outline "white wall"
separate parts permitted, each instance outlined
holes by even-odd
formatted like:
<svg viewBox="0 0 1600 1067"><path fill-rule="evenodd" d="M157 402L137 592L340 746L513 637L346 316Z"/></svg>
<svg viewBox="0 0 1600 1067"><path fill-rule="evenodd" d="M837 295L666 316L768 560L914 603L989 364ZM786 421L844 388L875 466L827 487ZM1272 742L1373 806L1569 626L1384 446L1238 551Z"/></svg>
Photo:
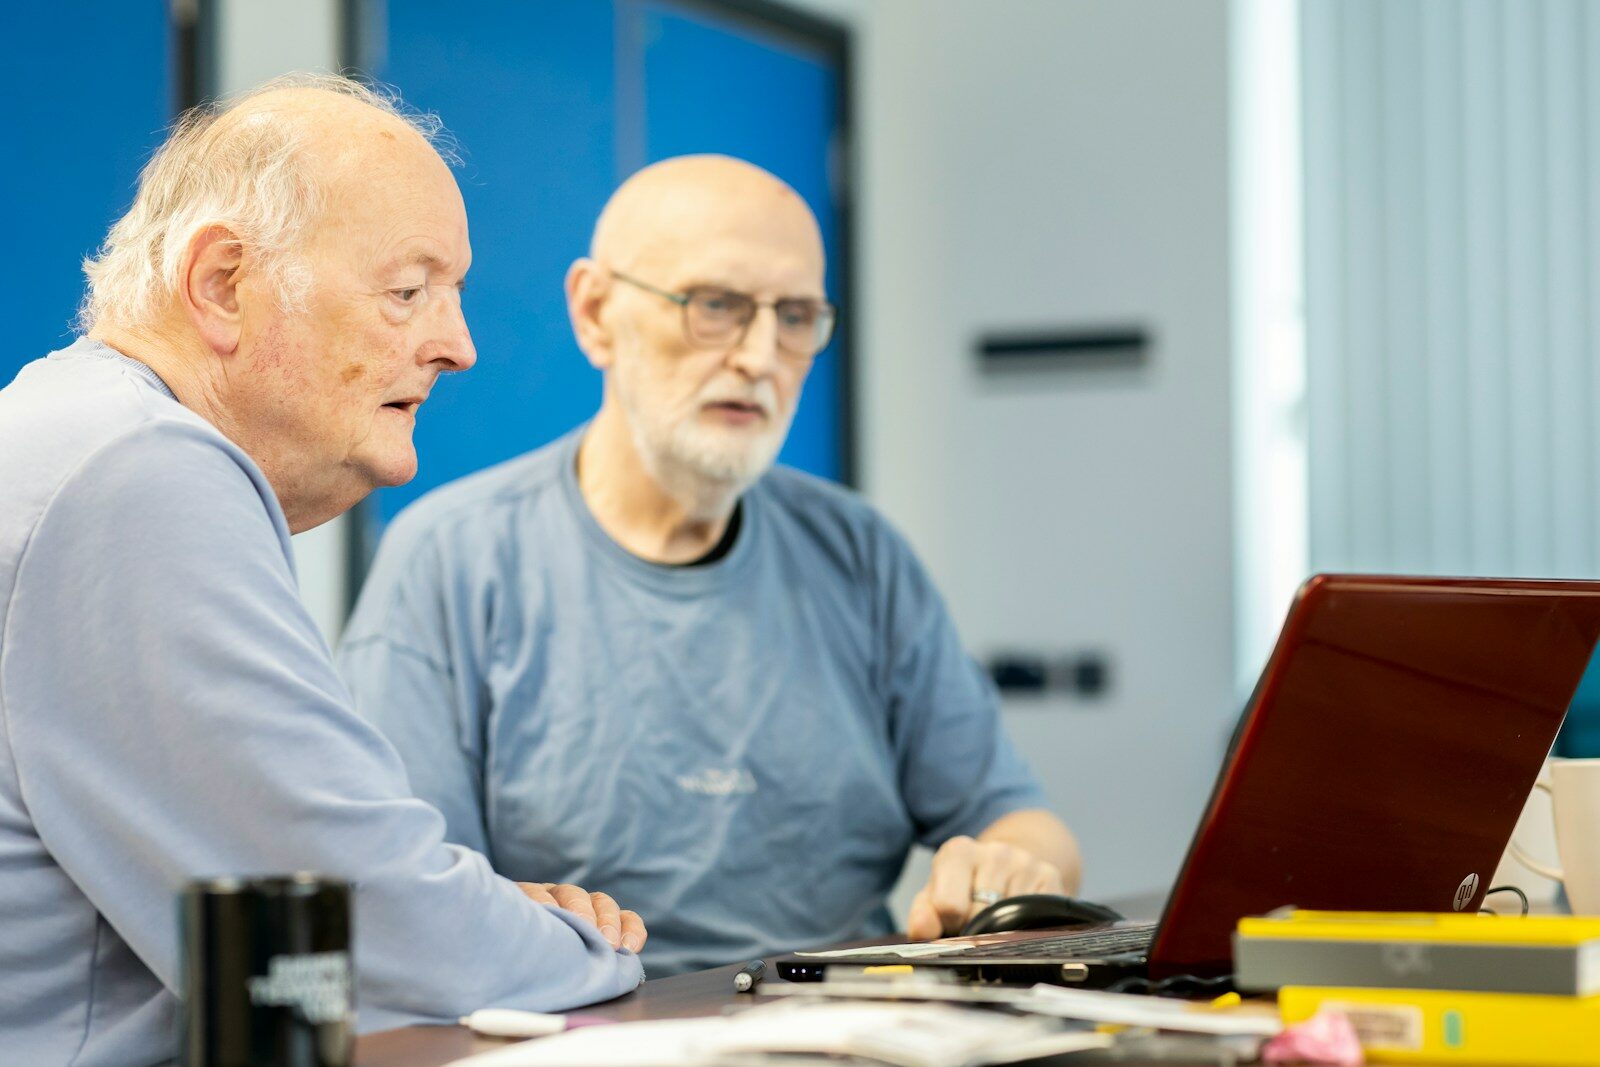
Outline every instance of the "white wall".
<svg viewBox="0 0 1600 1067"><path fill-rule="evenodd" d="M223 93L244 90L288 71L314 70L329 71L338 69L339 0L217 0L218 77Z"/></svg>
<svg viewBox="0 0 1600 1067"><path fill-rule="evenodd" d="M979 655L1004 646L1060 651L1103 647L1113 660L1113 689L1103 701L1011 701L1007 725L1045 779L1054 804L1080 834L1088 862L1087 894L1106 897L1165 885L1175 872L1213 777L1233 714L1230 447L1228 8L1225 0L1002 0L820 0L807 6L851 21L859 31L861 190L860 368L864 489L907 532L945 592L967 643ZM1056 372L998 379L980 374L970 344L981 329L1129 321L1147 322L1157 339L1148 367L1135 373Z"/></svg>

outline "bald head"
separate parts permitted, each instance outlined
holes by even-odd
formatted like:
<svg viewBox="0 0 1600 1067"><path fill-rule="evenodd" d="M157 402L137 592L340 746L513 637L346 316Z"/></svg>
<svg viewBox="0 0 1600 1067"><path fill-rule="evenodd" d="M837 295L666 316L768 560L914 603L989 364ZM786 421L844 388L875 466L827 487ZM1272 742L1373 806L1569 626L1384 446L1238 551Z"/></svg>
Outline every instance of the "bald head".
<svg viewBox="0 0 1600 1067"><path fill-rule="evenodd" d="M363 133L380 128L395 133L405 130L421 139L421 135L382 98L345 79L331 81L324 79L271 82L242 96L217 113L212 126L224 136L231 128L260 121L292 123L309 132L322 133L336 129L345 131L349 142L359 142Z"/></svg>
<svg viewBox="0 0 1600 1067"><path fill-rule="evenodd" d="M684 261L692 253L711 252L709 267L738 264L752 256L783 256L802 273L815 273L816 296L820 296L824 259L820 228L805 201L787 184L761 168L725 155L696 155L668 159L637 172L615 191L597 222L591 246L591 258L614 269L632 273L658 273Z"/></svg>
<svg viewBox="0 0 1600 1067"><path fill-rule="evenodd" d="M274 278L286 306L295 305L300 297L287 261L305 233L343 189L365 174L367 188L386 163L422 161L448 173L433 147L441 128L434 117L403 113L396 101L351 80L333 75L296 74L277 79L219 105L187 113L141 174L134 205L112 229L98 254L83 263L89 285L79 322L86 331L107 318L131 326L149 321L176 289L181 256L192 238L207 227L221 225L243 240Z"/></svg>
<svg viewBox="0 0 1600 1067"><path fill-rule="evenodd" d="M412 164L426 160L447 169L427 136L406 117L383 105L383 98L333 91L326 87L293 85L282 88L263 90L247 98L215 121L219 138L253 126L291 131L298 144L302 167L326 190L354 182L370 188L374 184L371 169L401 160Z"/></svg>

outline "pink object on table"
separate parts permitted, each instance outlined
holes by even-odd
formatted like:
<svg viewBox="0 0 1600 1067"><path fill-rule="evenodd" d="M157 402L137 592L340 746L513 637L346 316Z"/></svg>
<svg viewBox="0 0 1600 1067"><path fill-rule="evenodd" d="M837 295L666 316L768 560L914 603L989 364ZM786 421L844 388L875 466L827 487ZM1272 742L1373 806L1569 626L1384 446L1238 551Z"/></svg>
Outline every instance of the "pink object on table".
<svg viewBox="0 0 1600 1067"><path fill-rule="evenodd" d="M1333 1067L1361 1067L1364 1063L1363 1051L1353 1026L1346 1013L1334 1011L1319 1011L1313 1018L1287 1028L1267 1042L1261 1053L1262 1062L1270 1065L1295 1063L1329 1065Z"/></svg>

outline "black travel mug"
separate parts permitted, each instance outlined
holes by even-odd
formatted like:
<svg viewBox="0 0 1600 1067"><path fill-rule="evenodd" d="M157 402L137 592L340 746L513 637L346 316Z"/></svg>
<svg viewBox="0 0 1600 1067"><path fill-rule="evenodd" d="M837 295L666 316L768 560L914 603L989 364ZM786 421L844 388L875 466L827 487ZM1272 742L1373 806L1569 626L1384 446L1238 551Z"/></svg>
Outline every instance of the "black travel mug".
<svg viewBox="0 0 1600 1067"><path fill-rule="evenodd" d="M180 905L183 975L182 1063L187 1067L349 1067L352 1049L354 976L350 950L350 887L347 883L306 873L280 877L224 878L192 882L185 888Z"/></svg>

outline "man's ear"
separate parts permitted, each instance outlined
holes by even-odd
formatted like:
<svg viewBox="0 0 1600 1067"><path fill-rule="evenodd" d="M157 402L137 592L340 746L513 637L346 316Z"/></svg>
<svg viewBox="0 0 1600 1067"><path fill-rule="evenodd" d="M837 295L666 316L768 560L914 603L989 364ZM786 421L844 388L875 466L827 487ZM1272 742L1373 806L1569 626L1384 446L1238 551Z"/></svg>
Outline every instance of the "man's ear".
<svg viewBox="0 0 1600 1067"><path fill-rule="evenodd" d="M243 252L239 238L225 226L213 225L202 230L191 239L184 253L177 295L184 310L202 340L218 355L231 355L237 350L242 330L242 317L239 298Z"/></svg>
<svg viewBox="0 0 1600 1067"><path fill-rule="evenodd" d="M577 343L593 367L603 371L610 367L612 360L612 338L610 330L602 321L602 310L611 285L610 274L591 259L581 257L572 264L566 275L565 286L569 316Z"/></svg>

